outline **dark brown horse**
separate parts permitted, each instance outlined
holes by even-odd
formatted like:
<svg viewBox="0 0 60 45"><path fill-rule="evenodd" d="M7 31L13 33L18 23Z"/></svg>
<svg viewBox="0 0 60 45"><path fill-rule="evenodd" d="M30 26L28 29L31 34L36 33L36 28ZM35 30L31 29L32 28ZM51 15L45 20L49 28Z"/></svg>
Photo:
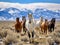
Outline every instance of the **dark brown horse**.
<svg viewBox="0 0 60 45"><path fill-rule="evenodd" d="M55 31L54 30L56 19L54 18L52 18L48 26L49 32Z"/></svg>
<svg viewBox="0 0 60 45"><path fill-rule="evenodd" d="M27 29L26 26L26 17L24 16L22 16L23 26L23 31L25 34Z"/></svg>
<svg viewBox="0 0 60 45"><path fill-rule="evenodd" d="M16 22L15 27L16 32L21 32L22 30L22 21L19 21L19 18L16 18Z"/></svg>

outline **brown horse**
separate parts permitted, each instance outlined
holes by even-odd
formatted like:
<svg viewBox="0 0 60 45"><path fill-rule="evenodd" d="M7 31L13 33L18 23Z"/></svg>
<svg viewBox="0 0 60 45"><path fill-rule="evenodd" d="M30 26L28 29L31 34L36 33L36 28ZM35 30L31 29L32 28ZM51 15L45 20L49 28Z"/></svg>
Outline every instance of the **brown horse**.
<svg viewBox="0 0 60 45"><path fill-rule="evenodd" d="M48 22L46 18L44 23L43 21L41 25L41 30L42 32L47 34L48 26Z"/></svg>
<svg viewBox="0 0 60 45"><path fill-rule="evenodd" d="M16 32L21 32L22 30L22 21L19 21L19 18L16 18L16 22L15 27Z"/></svg>

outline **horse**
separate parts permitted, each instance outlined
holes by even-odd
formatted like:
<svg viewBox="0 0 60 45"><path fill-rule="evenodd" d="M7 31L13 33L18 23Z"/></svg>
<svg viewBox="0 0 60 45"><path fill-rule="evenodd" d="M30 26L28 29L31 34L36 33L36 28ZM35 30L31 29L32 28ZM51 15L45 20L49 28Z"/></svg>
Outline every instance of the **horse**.
<svg viewBox="0 0 60 45"><path fill-rule="evenodd" d="M39 21L40 25L41 25L43 21L43 17L41 15L40 19L40 23Z"/></svg>
<svg viewBox="0 0 60 45"><path fill-rule="evenodd" d="M28 19L30 19L26 22L26 26L29 39L30 43L34 42L34 37L35 33L34 32L35 28L34 23L34 19L32 14L28 14Z"/></svg>
<svg viewBox="0 0 60 45"><path fill-rule="evenodd" d="M16 19L15 30L17 32L21 32L22 30L22 25L23 27L22 23L24 22L20 21L19 20L18 16Z"/></svg>
<svg viewBox="0 0 60 45"><path fill-rule="evenodd" d="M55 31L54 30L56 19L55 18L52 18L49 25L48 26L49 32Z"/></svg>
<svg viewBox="0 0 60 45"><path fill-rule="evenodd" d="M46 18L45 21L46 22L42 22L41 27L41 31L46 34L47 34L48 28L48 22Z"/></svg>
<svg viewBox="0 0 60 45"><path fill-rule="evenodd" d="M27 30L26 25L26 17L24 16L22 16L23 26L23 31L25 34Z"/></svg>

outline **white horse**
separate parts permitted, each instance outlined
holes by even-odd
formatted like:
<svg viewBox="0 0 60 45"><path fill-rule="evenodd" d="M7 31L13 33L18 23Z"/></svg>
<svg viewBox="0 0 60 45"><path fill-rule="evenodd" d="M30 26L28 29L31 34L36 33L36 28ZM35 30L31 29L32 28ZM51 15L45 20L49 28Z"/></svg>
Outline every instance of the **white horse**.
<svg viewBox="0 0 60 45"><path fill-rule="evenodd" d="M30 42L34 41L34 36L35 32L34 34L35 30L35 22L33 17L32 14L29 14L28 17L28 21L27 19L26 26L28 35Z"/></svg>

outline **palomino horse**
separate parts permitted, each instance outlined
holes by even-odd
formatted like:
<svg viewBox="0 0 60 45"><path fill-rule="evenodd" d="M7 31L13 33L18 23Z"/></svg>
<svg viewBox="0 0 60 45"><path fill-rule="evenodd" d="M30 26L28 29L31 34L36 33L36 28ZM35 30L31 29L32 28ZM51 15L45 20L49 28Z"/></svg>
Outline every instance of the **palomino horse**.
<svg viewBox="0 0 60 45"><path fill-rule="evenodd" d="M48 22L46 18L44 23L43 21L41 25L41 30L42 32L47 34L48 26Z"/></svg>
<svg viewBox="0 0 60 45"><path fill-rule="evenodd" d="M15 27L16 32L21 32L22 30L22 21L19 21L19 18L16 18L16 22Z"/></svg>
<svg viewBox="0 0 60 45"><path fill-rule="evenodd" d="M40 25L41 25L43 21L43 17L41 15L40 19L40 23L39 21Z"/></svg>
<svg viewBox="0 0 60 45"><path fill-rule="evenodd" d="M55 18L52 18L49 25L48 26L49 32L50 32L54 31L55 23L56 22ZM52 31L52 29L53 29L53 30Z"/></svg>

